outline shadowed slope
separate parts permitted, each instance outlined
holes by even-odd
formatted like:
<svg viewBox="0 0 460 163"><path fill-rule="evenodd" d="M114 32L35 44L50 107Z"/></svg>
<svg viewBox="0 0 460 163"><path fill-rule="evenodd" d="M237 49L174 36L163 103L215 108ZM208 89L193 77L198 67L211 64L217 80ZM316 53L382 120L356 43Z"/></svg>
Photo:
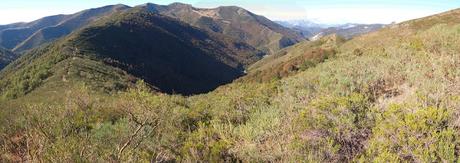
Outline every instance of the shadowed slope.
<svg viewBox="0 0 460 163"><path fill-rule="evenodd" d="M14 53L6 49L0 47L0 70L7 66L8 64L17 58L17 55Z"/></svg>
<svg viewBox="0 0 460 163"><path fill-rule="evenodd" d="M38 87L49 78L55 75L64 75L56 78L66 82L70 80L88 82L99 86L105 83L114 83L103 89L117 90L117 87L124 88L130 84L125 81L134 81L128 77L132 75L145 81L160 91L170 93L192 94L207 92L242 75L245 67L259 59L261 53L245 43L236 41L220 34L210 34L171 18L139 10L133 10L119 13L98 22L71 35L66 38L51 45L28 53L10 68L3 71L1 83L4 91L13 90L14 94L25 94ZM96 69L90 69L82 72L81 67L94 67L106 68L108 72L100 72ZM15 84L14 80L25 82L21 79L31 80L23 86ZM66 68L76 70L67 73L58 74ZM110 77L112 74L121 74L122 77ZM76 61L80 61L81 65L71 63ZM95 77L102 80L100 82L91 78ZM42 72L43 75L37 75L36 71Z"/></svg>

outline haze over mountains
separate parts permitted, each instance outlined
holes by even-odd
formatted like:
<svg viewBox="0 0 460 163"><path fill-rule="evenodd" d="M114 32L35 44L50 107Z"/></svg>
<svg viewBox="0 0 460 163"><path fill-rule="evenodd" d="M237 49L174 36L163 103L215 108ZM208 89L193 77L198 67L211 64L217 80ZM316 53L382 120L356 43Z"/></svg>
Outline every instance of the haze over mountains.
<svg viewBox="0 0 460 163"><path fill-rule="evenodd" d="M59 15L46 17L29 23L16 23L16 24L0 26L0 46L10 49L13 51L19 52L31 49L40 45L51 42L60 37L65 36L76 30L93 22L99 18L109 15L117 11L121 11L130 7L123 5L114 5L112 6L107 6L99 8L86 10L70 15Z"/></svg>
<svg viewBox="0 0 460 163"><path fill-rule="evenodd" d="M113 5L85 10L74 14L50 16L28 23L18 23L0 26L0 162L459 162L460 132L459 126L460 100L460 9L391 25L369 24L322 25L305 21L276 23L262 16L236 6L226 6L209 9L204 9L181 3L162 5L149 3L137 6Z"/></svg>
<svg viewBox="0 0 460 163"><path fill-rule="evenodd" d="M284 26L292 29L299 32L306 38L310 39L315 40L327 35L332 34L337 34L347 39L353 38L353 37L379 30L386 26L383 24L358 24L354 23L338 24L325 24L317 23L312 21L304 20L290 20L286 21L275 21Z"/></svg>

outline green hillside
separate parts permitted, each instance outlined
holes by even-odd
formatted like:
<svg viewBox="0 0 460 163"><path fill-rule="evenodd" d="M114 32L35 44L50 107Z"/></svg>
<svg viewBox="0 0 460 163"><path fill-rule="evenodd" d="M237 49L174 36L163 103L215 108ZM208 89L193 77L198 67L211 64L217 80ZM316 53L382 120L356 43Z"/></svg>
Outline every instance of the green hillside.
<svg viewBox="0 0 460 163"><path fill-rule="evenodd" d="M313 42L303 42L252 64L257 60L245 53L232 53L232 49L218 48L212 42L201 40L199 36L212 40L215 36L173 20L145 12L127 12L100 22L48 47L39 49L24 56L1 72L0 87L5 98L0 104L0 140L1 161L62 162L239 162L458 162L460 154L460 131L459 127L460 85L460 9L440 14L389 26L379 31L363 35L348 41L332 36ZM155 37L177 46L162 49L173 51L184 47L186 51L195 50L189 47L216 47L211 49L199 48L209 57L228 49L229 54L213 60L240 72L248 66L248 75L208 93L190 96L159 93L150 87L149 75L141 75L140 69L157 70L152 67L133 67L128 65L144 65L138 61L150 59L135 50L148 51L146 44L155 41ZM70 70L87 68L92 70L76 71L89 78L78 77L67 86L55 86L65 79L57 75L66 64ZM17 89L26 92L11 100L9 91ZM31 79L39 79L39 84L13 87L13 83L36 83ZM123 55L131 45L136 45L128 55ZM121 83L107 86L105 81ZM145 79L134 84L133 78ZM145 30L153 32L138 33Z"/></svg>
<svg viewBox="0 0 460 163"><path fill-rule="evenodd" d="M338 47L346 41L339 36L335 35L331 35L323 37L319 40L313 41L305 41L284 49L280 51L273 55L270 55L265 57L259 61L251 65L248 69L248 74L240 79L240 81L256 81L261 82L275 80L294 75L307 69L313 67L318 64L334 57L338 51Z"/></svg>

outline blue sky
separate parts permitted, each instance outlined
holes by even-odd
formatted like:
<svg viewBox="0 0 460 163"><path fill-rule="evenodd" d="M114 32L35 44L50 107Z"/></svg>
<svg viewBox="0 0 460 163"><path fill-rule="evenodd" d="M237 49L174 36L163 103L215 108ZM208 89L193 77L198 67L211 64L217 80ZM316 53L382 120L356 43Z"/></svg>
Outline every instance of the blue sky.
<svg viewBox="0 0 460 163"><path fill-rule="evenodd" d="M168 4L179 1L180 2L191 4L197 7L211 8L224 5L233 5L243 7L257 14L265 16L273 20L288 20L307 19L316 21L322 23L334 24L351 22L356 23L389 23L394 21L398 22L430 15L457 8L460 8L460 0L362 0L2 0L0 7L0 24L4 24L25 21L31 21L45 16L59 14L71 14L85 9L120 3L133 6L149 2L160 4Z"/></svg>

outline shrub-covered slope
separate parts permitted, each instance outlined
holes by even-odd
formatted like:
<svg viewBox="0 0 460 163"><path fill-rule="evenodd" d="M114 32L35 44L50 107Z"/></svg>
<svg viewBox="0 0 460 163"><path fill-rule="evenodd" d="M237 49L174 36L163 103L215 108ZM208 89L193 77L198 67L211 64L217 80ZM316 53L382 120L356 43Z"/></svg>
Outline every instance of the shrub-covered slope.
<svg viewBox="0 0 460 163"><path fill-rule="evenodd" d="M338 47L345 41L342 37L335 35L330 35L320 39L316 41L305 41L297 44L291 47L284 49L273 55L267 56L252 65L248 69L248 74L240 79L240 81L256 81L261 82L275 80L294 75L316 65L317 64L325 61L328 59L333 58L338 51Z"/></svg>
<svg viewBox="0 0 460 163"><path fill-rule="evenodd" d="M337 45L334 56L280 79L261 82L237 82L221 87L210 93L188 97L150 93L142 81L133 89L112 96L108 96L86 88L73 88L62 95L65 100L54 103L43 100L39 104L27 102L27 98L19 98L14 101L3 101L0 112L1 159L8 161L23 160L61 162L95 161L108 162L112 161L131 162L147 161L210 162L398 162L457 162L460 154L460 132L459 128L460 84L459 59L460 51L460 9L445 13L403 23L361 36ZM283 56L298 56L287 51L287 55L266 60L274 67L283 62L275 62ZM298 46L308 52L310 45ZM14 107L19 103L28 103L23 107ZM265 66L254 66L255 70Z"/></svg>

